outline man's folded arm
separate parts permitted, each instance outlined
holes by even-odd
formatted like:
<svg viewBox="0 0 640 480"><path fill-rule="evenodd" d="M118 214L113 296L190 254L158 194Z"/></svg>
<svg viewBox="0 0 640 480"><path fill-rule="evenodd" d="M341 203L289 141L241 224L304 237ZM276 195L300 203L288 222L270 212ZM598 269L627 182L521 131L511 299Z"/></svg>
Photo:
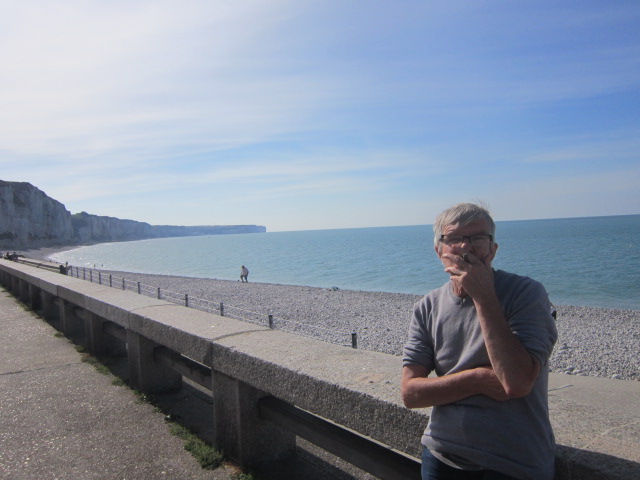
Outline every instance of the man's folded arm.
<svg viewBox="0 0 640 480"><path fill-rule="evenodd" d="M498 401L504 401L509 399L494 371L488 367L480 367L438 377L429 377L429 370L418 364L408 364L403 367L401 386L401 393L404 404L409 408L423 408L453 403L474 395L482 394Z"/></svg>

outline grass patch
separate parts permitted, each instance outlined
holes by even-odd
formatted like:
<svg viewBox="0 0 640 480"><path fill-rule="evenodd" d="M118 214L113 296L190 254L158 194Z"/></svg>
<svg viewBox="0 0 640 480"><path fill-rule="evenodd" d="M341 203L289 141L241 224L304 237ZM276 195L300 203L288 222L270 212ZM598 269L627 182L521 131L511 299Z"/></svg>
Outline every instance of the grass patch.
<svg viewBox="0 0 640 480"><path fill-rule="evenodd" d="M234 480L255 480L255 478L252 474L248 473L241 473L233 476Z"/></svg>
<svg viewBox="0 0 640 480"><path fill-rule="evenodd" d="M116 386L127 386L127 385L126 381L121 378L116 376L112 381L111 383Z"/></svg>
<svg viewBox="0 0 640 480"><path fill-rule="evenodd" d="M104 375L111 375L111 372L107 366L103 364L97 359L87 353L82 353L81 358L81 362L87 363L91 365L100 373Z"/></svg>
<svg viewBox="0 0 640 480"><path fill-rule="evenodd" d="M199 463L203 469L213 470L219 467L222 463L224 459L223 455L185 427L173 421L168 420L170 433L180 438L185 442L184 445L185 450L189 451Z"/></svg>
<svg viewBox="0 0 640 480"><path fill-rule="evenodd" d="M147 403L153 405L154 405L154 401L152 396L149 395L138 390L133 390L133 391L137 398L137 403Z"/></svg>
<svg viewBox="0 0 640 480"><path fill-rule="evenodd" d="M59 331L58 331L54 333L54 337L60 338L64 338L65 337L63 333Z"/></svg>
<svg viewBox="0 0 640 480"><path fill-rule="evenodd" d="M118 374L114 369L114 361L108 357L96 357L87 352L83 346L79 345L75 345L75 350L81 354L80 357L81 362L90 364L100 373L107 376L111 375L114 377L111 384L119 386L124 386L128 383L122 378Z"/></svg>

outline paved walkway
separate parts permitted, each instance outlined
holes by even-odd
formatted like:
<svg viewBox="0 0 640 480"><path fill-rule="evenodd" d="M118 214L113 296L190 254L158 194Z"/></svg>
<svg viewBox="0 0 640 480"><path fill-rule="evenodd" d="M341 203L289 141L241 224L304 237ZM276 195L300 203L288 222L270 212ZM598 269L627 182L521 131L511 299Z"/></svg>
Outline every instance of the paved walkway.
<svg viewBox="0 0 640 480"><path fill-rule="evenodd" d="M11 294L0 288L0 329L2 336L0 343L0 480L41 480L45 479L72 480L156 480L161 479L232 480L231 472L224 467L211 471L203 470L198 463L183 447L183 441L170 433L163 414L156 411L151 405L141 402L130 389L112 384L113 377L100 374L91 365L81 362L81 356L66 339L55 336L56 330L20 304Z"/></svg>

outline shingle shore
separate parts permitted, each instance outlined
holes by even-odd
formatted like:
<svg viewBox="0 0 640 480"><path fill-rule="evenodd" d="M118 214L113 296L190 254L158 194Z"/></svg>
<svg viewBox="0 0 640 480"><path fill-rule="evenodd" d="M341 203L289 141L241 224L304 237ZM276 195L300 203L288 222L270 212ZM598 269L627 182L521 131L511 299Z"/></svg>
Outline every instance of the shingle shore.
<svg viewBox="0 0 640 480"><path fill-rule="evenodd" d="M161 275L115 272L102 272L115 278L123 278L156 289L177 294L176 299L188 294L190 304L196 304L202 299L207 299L212 307L217 308L223 303L226 315L268 324L268 315L272 315L275 328L282 328L336 343L351 345L351 333L356 332L358 348L400 355L405 341L413 305L421 296L393 293L326 289L314 287L258 283ZM634 380L640 380L640 311L570 306L557 306L558 340L550 361L551 371L564 373Z"/></svg>

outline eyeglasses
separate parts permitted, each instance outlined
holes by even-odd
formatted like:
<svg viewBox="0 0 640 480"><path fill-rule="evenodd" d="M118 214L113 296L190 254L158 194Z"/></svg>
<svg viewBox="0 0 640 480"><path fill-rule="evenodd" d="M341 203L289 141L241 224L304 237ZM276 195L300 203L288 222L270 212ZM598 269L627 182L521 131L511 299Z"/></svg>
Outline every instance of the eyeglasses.
<svg viewBox="0 0 640 480"><path fill-rule="evenodd" d="M493 236L489 234L478 234L476 235L465 236L455 235L441 235L440 239L439 241L449 246L458 245L463 243L467 239L469 244L474 247L485 247L490 245L493 240Z"/></svg>

